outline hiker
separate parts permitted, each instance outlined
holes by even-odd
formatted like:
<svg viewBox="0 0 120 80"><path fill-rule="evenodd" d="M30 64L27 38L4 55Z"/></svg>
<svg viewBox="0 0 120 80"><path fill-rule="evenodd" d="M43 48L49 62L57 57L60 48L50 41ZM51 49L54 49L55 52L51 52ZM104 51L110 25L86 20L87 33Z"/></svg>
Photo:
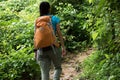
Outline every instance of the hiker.
<svg viewBox="0 0 120 80"><path fill-rule="evenodd" d="M41 2L39 6L40 17L45 16L49 16L51 17L51 21L55 36L57 34L60 41L61 48L59 45L59 47L55 45L42 48L40 48L36 50L35 48L34 52L35 50L35 58L36 58L39 65L40 65L41 71L41 76L42 80L49 80L49 75L51 63L53 64L55 69L54 74L53 80L60 80L61 70L62 72L61 63L61 57L65 55L66 54L66 50L65 48L63 39L62 34L60 30L60 26L59 24L60 20L59 18L55 16L50 14L50 5L49 3L45 1L46 2ZM36 30L36 25L35 28Z"/></svg>

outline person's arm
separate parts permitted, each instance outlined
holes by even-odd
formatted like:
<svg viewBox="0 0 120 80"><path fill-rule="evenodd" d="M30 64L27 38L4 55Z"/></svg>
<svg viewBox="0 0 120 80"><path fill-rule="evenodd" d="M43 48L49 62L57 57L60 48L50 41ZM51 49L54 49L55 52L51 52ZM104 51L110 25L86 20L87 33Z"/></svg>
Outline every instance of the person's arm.
<svg viewBox="0 0 120 80"><path fill-rule="evenodd" d="M66 51L64 43L62 34L60 30L60 25L58 23L56 27L58 36L59 37L62 48L62 55L63 57L66 53Z"/></svg>

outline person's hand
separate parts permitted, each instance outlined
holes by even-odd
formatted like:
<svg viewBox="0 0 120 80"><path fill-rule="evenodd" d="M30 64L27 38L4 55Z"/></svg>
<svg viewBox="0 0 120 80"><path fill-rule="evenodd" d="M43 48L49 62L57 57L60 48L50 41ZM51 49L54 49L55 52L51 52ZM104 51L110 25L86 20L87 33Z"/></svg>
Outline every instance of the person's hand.
<svg viewBox="0 0 120 80"><path fill-rule="evenodd" d="M65 47L62 47L62 57L66 55L66 51Z"/></svg>

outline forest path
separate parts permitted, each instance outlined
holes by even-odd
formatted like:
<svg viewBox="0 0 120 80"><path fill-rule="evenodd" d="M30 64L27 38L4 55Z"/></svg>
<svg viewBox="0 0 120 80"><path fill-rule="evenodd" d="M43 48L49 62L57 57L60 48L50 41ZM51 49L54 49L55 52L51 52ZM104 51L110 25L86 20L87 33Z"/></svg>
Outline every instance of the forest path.
<svg viewBox="0 0 120 80"><path fill-rule="evenodd" d="M73 53L75 54L69 53L65 56L64 56L62 64L62 70L61 79L59 80L76 80L74 78L78 76L82 71L80 68L79 64L80 66L80 62L81 64L90 54L90 52L91 54L93 50L90 48L86 51L84 51L77 54ZM50 74L51 74L50 78L51 76L51 80L52 80L53 75L53 71L52 69Z"/></svg>

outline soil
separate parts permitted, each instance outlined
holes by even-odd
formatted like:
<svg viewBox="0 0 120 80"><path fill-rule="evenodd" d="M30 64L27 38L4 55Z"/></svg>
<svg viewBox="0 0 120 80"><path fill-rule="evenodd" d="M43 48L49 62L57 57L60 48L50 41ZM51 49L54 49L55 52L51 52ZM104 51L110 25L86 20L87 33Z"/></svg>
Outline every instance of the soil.
<svg viewBox="0 0 120 80"><path fill-rule="evenodd" d="M76 54L74 53L68 53L66 54L68 55L64 56L62 64L62 72L60 80L80 80L78 79L74 79L79 76L77 75L80 75L81 72L82 74L82 69L80 68L80 64L92 53L93 49L89 48L91 49L89 49L86 51L81 52ZM50 76L51 80L52 80L53 74L53 68L50 73L51 75Z"/></svg>

